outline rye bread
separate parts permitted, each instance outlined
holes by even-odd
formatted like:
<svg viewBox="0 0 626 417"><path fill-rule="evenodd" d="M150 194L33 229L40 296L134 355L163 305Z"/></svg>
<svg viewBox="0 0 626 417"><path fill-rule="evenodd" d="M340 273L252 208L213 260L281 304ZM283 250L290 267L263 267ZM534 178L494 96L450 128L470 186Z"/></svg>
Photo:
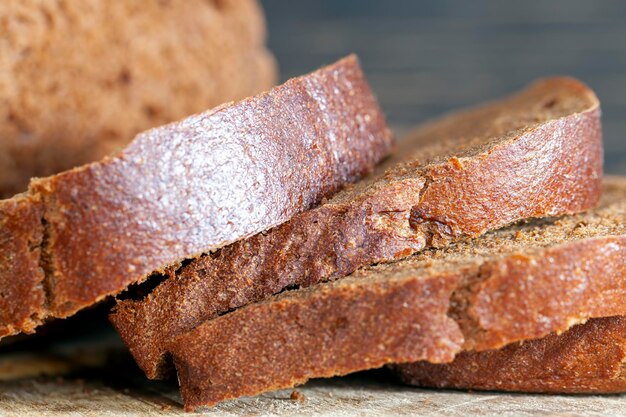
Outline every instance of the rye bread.
<svg viewBox="0 0 626 417"><path fill-rule="evenodd" d="M423 361L410 364L397 365L392 367L406 384L429 387L543 393L590 394L626 392L626 317L621 316L590 319L587 323L577 325L560 335L553 333L543 338L509 345L500 349L480 352L463 352L457 355L452 363L445 364L435 364Z"/></svg>
<svg viewBox="0 0 626 417"><path fill-rule="evenodd" d="M311 378L335 376L395 363L426 361L437 363L451 362L460 351L496 349L517 341L543 337L552 332L561 332L590 318L626 314L626 279L626 178L608 179L600 207L587 213L553 219L536 220L488 233L482 237L458 242L442 249L430 249L400 261L363 268L344 279L303 289L291 290L215 318L176 338L167 346L174 359L186 408L215 404L224 400L297 385Z"/></svg>
<svg viewBox="0 0 626 417"><path fill-rule="evenodd" d="M50 177L32 181L28 193L0 202L0 336L31 331L48 317L66 317L108 295L117 293L154 272L178 265L182 261L282 223L298 212L308 209L349 183L372 171L375 165L390 152L393 145L391 133L361 71L356 57L352 56L303 77L293 79L266 93L142 133L122 152L94 163Z"/></svg>
<svg viewBox="0 0 626 417"><path fill-rule="evenodd" d="M481 234L524 218L577 212L595 206L601 193L602 149L598 101L592 91L578 81L568 78L555 78L537 82L521 92L502 100L447 116L419 127L402 142L396 156L381 166L373 176L342 192L317 208L301 214L281 226L224 248L210 256L203 256L177 271L142 300L125 300L115 307L110 318L140 366L150 378L162 377L167 370L166 344L174 337L225 311L263 299L288 287L305 286L346 276L361 266L402 258L427 247L444 246L452 240Z"/></svg>
<svg viewBox="0 0 626 417"><path fill-rule="evenodd" d="M171 122L231 100L237 100L271 88L276 80L276 64L265 46L265 25L262 11L255 0L120 1L98 0L67 1L29 0L3 0L0 4L0 145L0 199L25 191L30 177L49 175L96 160L121 149L138 133L149 128Z"/></svg>

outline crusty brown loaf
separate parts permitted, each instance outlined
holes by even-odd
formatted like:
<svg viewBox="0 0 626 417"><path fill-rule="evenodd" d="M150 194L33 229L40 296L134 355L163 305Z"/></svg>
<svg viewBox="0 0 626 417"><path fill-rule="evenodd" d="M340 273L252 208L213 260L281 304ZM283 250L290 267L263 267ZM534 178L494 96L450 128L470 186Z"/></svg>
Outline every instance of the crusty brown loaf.
<svg viewBox="0 0 626 417"><path fill-rule="evenodd" d="M0 202L0 222L2 226L0 278L0 336L31 330L47 316L65 317L166 267L284 222L296 213L314 206L346 184L368 173L392 149L393 139L355 57L351 56L306 76L294 79L263 94L142 133L122 152L101 161L32 182L29 193Z"/></svg>
<svg viewBox="0 0 626 417"><path fill-rule="evenodd" d="M212 255L197 259L160 285L145 300L128 300L118 304L110 317L139 364L150 378L162 376L164 368L164 345L173 337L224 311L259 300L290 286L304 286L345 276L360 266L401 258L426 247L444 245L451 240L465 236L475 236L523 218L576 212L595 206L600 193L602 153L598 103L592 91L577 81L566 77L540 81L518 94L500 101L445 117L420 127L406 139L395 157L378 170L378 174L342 192L320 207L297 216L280 227L229 246Z"/></svg>
<svg viewBox="0 0 626 417"><path fill-rule="evenodd" d="M397 262L365 268L344 279L303 289L288 291L264 301L246 306L208 321L189 332L179 336L169 346L177 371L186 408L213 404L227 399L300 384L310 378L334 376L395 363L403 363L424 360L437 363L450 362L459 351L495 349L516 341L543 337L552 332L560 332L589 318L625 314L626 288L626 178L608 180L601 206L589 213L549 220L538 220L489 233L483 237L459 242L443 249L431 249Z"/></svg>
<svg viewBox="0 0 626 417"><path fill-rule="evenodd" d="M501 349L478 352L461 352L450 364L435 364L423 361L410 364L397 365L393 367L403 381L409 384L429 387L549 393L611 393L626 392L626 316L592 319L584 324L576 325L561 335L553 334L540 339L512 344Z"/></svg>
<svg viewBox="0 0 626 417"><path fill-rule="evenodd" d="M42 0L3 0L0 4L0 144L0 198L24 191L31 177L49 175L95 160L120 149L136 134L151 127L158 126L231 100L239 99L270 88L276 80L275 62L265 47L265 30L262 12L255 0L173 0L168 1L146 0L111 1L107 0L56 1Z"/></svg>

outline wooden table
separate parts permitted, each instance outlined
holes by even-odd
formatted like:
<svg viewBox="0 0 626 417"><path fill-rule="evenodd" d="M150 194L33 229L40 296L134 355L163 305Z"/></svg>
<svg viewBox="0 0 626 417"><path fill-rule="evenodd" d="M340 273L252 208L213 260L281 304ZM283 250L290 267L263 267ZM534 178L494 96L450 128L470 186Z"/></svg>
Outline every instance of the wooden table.
<svg viewBox="0 0 626 417"><path fill-rule="evenodd" d="M364 372L346 377L312 381L296 389L303 397L303 401L290 399L293 390L282 390L251 398L244 398L223 403L212 409L201 409L196 413L184 413L175 381L163 382L146 380L111 328L103 325L94 330L86 323L78 321L74 334L64 336L62 343L57 340L39 350L36 343L28 353L22 349L18 352L0 354L0 415L44 417L65 415L88 416L242 416L269 415L273 416L312 415L341 416L519 416L626 416L626 396L552 396L429 390L404 387L384 370ZM49 376L38 376L43 372Z"/></svg>

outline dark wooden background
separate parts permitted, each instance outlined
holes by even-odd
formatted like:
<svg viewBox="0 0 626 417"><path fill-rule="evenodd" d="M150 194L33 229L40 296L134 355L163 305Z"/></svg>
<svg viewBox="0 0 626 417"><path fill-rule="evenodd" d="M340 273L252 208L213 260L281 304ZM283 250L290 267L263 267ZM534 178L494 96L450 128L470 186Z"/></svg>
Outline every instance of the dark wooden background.
<svg viewBox="0 0 626 417"><path fill-rule="evenodd" d="M537 77L560 74L574 75L593 87L602 101L607 172L626 174L626 2L615 0L606 1L576 0L541 1L537 0L511 1L486 0L480 1L448 0L443 1L379 0L263 0L269 27L269 43L279 62L283 79L312 70L351 52L356 52L391 124L399 132L423 120L446 111L503 95L522 87Z"/></svg>

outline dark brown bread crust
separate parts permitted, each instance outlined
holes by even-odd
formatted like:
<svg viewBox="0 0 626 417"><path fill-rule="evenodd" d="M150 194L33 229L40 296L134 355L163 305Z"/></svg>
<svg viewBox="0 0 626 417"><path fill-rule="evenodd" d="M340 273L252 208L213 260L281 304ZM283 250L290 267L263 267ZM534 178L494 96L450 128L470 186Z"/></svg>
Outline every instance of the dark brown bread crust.
<svg viewBox="0 0 626 417"><path fill-rule="evenodd" d="M116 1L104 0L58 1L36 0L2 0L0 4L0 32L2 36L0 86L0 198L7 198L26 189L31 177L47 176L93 161L120 150L139 132L177 120L231 100L238 100L271 88L277 80L275 60L265 47L265 21L257 0L190 0L182 1L132 0Z"/></svg>
<svg viewBox="0 0 626 417"><path fill-rule="evenodd" d="M496 263L481 267L477 282L471 284L471 295L464 294L466 306L460 307L458 300L451 313L460 319L460 323L467 337L464 349L479 351L501 347L513 341L539 338L553 331L564 331L572 325L584 321L590 317L600 317L624 314L626 307L624 300L626 296L626 235L584 240L564 246L546 250L539 256L515 255ZM463 313L454 310L461 308Z"/></svg>
<svg viewBox="0 0 626 417"><path fill-rule="evenodd" d="M150 378L162 377L167 341L220 313L261 299L292 285L304 286L343 277L361 266L400 258L430 246L443 246L451 240L465 236L475 236L523 218L578 212L596 204L600 194L602 153L598 103L592 92L577 81L569 79L551 79L537 83L521 93L496 103L452 115L418 129L406 140L397 157L380 169L378 175L343 192L318 208L301 214L279 227L224 248L215 254L197 259L160 285L144 300L119 302L110 318L140 365ZM580 97L584 105L576 110L556 107L549 113L542 105L556 96L562 101L567 97Z"/></svg>
<svg viewBox="0 0 626 417"><path fill-rule="evenodd" d="M46 315L64 317L109 295L117 293L151 273L284 222L295 214L312 206L373 169L374 165L389 153L394 141L354 55L304 77L291 80L267 93L140 134L125 151L113 157L47 178L33 180L30 194L43 203L43 217L36 222L43 232L42 254L32 250L29 260L34 266L43 258L47 296ZM20 317L0 323L4 335L27 328ZM10 257L18 247L1 248ZM24 300L16 297L10 303L21 304ZM12 205L12 199L1 204Z"/></svg>
<svg viewBox="0 0 626 417"><path fill-rule="evenodd" d="M12 199L0 202L0 324L0 337L22 331L30 332L36 327L45 308L44 274L39 264L43 234L41 223L43 208L40 200L37 196L19 195Z"/></svg>
<svg viewBox="0 0 626 417"><path fill-rule="evenodd" d="M183 396L187 408L238 397L300 384L312 377L326 377L345 374L363 369L363 362L369 368L382 367L390 358L406 362L421 358L428 358L442 362L452 361L455 351L460 350L463 338L455 322L446 315L449 294L455 288L455 276L426 282L407 281L395 286L382 282L362 287L357 281L339 288L325 287L305 300L286 297L271 303L260 303L208 322L196 331L182 337L173 349ZM431 340L432 334L441 335Z"/></svg>
<svg viewBox="0 0 626 417"><path fill-rule="evenodd" d="M392 366L400 377L407 384L429 387L548 393L615 393L626 392L626 316L593 319L586 323L577 325L560 335L554 333L541 339L512 344L501 349L478 352L473 351L460 353L453 362L445 364L435 364L427 362L422 362Z"/></svg>
<svg viewBox="0 0 626 417"><path fill-rule="evenodd" d="M179 336L169 345L179 376L183 398L187 408L213 404L226 399L294 386L311 378L345 374L350 372L378 367L386 363L398 363L418 361L445 362L463 350L481 350L496 349L517 341L543 337L553 332L561 332L589 318L626 314L626 248L625 211L626 181L620 184L622 200L613 229L601 229L593 236L577 236L576 228L594 216L594 212L583 215L565 230L565 242L545 247L532 245L486 259L472 257L462 262L453 256L437 257L422 253L417 264L410 258L391 264L362 269L345 279L300 290L288 291L268 300L247 306L205 322L193 330ZM544 225L526 227L527 239ZM366 309L369 319L353 312ZM510 233L510 239L516 239L517 233Z"/></svg>

